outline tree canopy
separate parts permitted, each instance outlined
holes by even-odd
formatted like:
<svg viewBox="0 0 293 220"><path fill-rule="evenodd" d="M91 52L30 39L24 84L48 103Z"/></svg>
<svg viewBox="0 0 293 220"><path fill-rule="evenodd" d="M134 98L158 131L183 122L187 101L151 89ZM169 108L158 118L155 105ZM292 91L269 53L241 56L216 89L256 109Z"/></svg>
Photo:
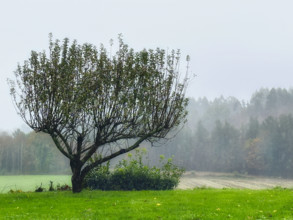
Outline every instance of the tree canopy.
<svg viewBox="0 0 293 220"><path fill-rule="evenodd" d="M143 50L136 52L123 42L123 37L119 36L119 46L117 52L112 56L102 44L99 48L87 43L80 45L74 40L71 44L67 37L61 43L58 39L54 41L50 35L48 53L44 52L39 53L32 51L29 59L25 61L23 65L18 65L15 72L16 80L10 80L11 93L19 114L27 125L37 132L44 132L50 135L58 149L69 159L73 175L72 178L73 192L80 192L82 188L82 182L86 174L95 167L117 156L135 149L144 141L154 142L161 138L165 138L168 133L185 121L187 113L185 108L189 100L184 96L187 85L187 75L180 76L180 52L172 50L168 53L164 50L158 48L154 50ZM94 162L88 163L90 158L95 158Z"/></svg>

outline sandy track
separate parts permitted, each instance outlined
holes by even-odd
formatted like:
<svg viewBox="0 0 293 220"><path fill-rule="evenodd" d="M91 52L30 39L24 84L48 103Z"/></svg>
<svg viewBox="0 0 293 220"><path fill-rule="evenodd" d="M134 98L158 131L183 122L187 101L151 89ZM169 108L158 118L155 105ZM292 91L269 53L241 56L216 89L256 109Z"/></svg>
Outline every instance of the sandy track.
<svg viewBox="0 0 293 220"><path fill-rule="evenodd" d="M260 177L250 176L244 176L222 173L192 172L187 172L181 179L178 188L181 189L192 189L198 187L224 188L261 189L273 188L278 186L286 188L293 188L293 179L271 178Z"/></svg>

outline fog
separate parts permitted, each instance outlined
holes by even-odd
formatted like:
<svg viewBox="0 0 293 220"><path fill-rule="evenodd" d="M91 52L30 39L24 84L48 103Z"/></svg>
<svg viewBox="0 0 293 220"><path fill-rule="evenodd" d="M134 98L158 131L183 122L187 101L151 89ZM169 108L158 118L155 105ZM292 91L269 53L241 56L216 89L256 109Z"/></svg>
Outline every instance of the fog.
<svg viewBox="0 0 293 220"><path fill-rule="evenodd" d="M233 97L228 98L220 97L209 102L206 98L196 99L191 99L188 108L189 113L187 123L183 126L178 134L173 138L174 133L152 145L144 143L140 146L148 149L148 155L144 162L150 166L159 165L160 155L165 155L166 159L173 157L174 163L184 168L188 171L231 173L239 175L254 175L289 178L293 178L293 138L293 90L277 89L263 89L254 93L249 102L245 103ZM31 132L26 134L17 129L13 134L0 133L0 174L70 174L69 161L58 151L50 137L46 134ZM124 154L111 161L112 168L120 160L128 156ZM119 142L116 146L120 149L123 143Z"/></svg>
<svg viewBox="0 0 293 220"><path fill-rule="evenodd" d="M215 172L224 172L242 174L247 174L291 178L293 177L292 168L293 170L293 117L292 113L293 107L293 90L275 89L263 89L255 93L248 103L242 103L237 99L232 97L228 98L220 97L212 101L205 99L191 99L188 109L189 113L187 123L176 137L165 144L161 147L150 149L150 158L154 158L158 155L163 154L167 157L174 155L174 161L188 170Z"/></svg>
<svg viewBox="0 0 293 220"><path fill-rule="evenodd" d="M0 110L0 130L11 132L17 128L25 128L12 103L9 93L9 89L6 80L13 77L13 72L16 68L17 63L21 63L29 57L31 50L42 51L48 49L48 35L51 31L55 37L61 39L67 37L72 40L77 39L79 43L89 42L98 46L101 42L107 45L111 38L115 39L120 32L124 35L125 42L137 50L144 48L182 49L182 62L187 54L191 55L190 71L191 75L197 75L190 84L187 95L194 98L205 97L211 100L222 95L226 97L234 96L240 100L248 101L253 92L261 88L291 88L293 64L293 29L292 25L293 15L291 11L293 2L289 0L276 1L270 0L260 0L256 1L210 0L201 1L195 0L185 0L181 1L169 0L153 1L155 0L141 1L127 0L123 1L115 0L84 1L30 0L23 1L17 0L0 1L0 26L1 30L0 41L1 46L0 55L1 62L0 69L0 99L2 106ZM183 68L185 63L181 62Z"/></svg>
<svg viewBox="0 0 293 220"><path fill-rule="evenodd" d="M82 1L74 0L41 0L12 0L0 2L0 61L0 100L2 104L0 110L0 174L28 174L51 173L70 173L68 162L58 151L47 135L32 133L17 114L9 93L7 78L12 78L18 63L22 64L30 55L31 50L41 51L48 50L48 36L51 32L54 37L61 40L68 37L71 41L75 39L81 44L87 42L99 46L102 42L107 48L110 39L117 39L118 34L122 33L127 44L136 50L159 47L166 50L180 49L182 53L181 69L185 71L185 56L190 55L191 59L189 72L192 77L186 94L190 99L188 121L180 133L172 141L168 141L163 147L150 149L150 158L157 159L159 154L164 154L168 157L175 155L174 162L188 170L247 173L257 175L292 177L293 162L292 137L293 124L292 111L293 95L292 91L293 71L293 16L292 12L293 4L292 0L247 0L243 1L223 0L159 0L138 1L130 0L86 0Z"/></svg>

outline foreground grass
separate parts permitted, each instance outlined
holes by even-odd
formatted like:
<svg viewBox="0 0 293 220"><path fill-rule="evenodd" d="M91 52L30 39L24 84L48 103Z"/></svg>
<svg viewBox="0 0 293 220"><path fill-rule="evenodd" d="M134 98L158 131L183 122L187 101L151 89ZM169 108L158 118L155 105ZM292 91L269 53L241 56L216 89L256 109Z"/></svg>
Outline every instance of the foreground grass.
<svg viewBox="0 0 293 220"><path fill-rule="evenodd" d="M58 184L63 185L63 184L67 184L71 185L71 176L67 175L19 175L17 176L0 176L0 193L5 193L11 190L33 191L42 184L43 187L48 189L50 181L53 181L54 187Z"/></svg>
<svg viewBox="0 0 293 220"><path fill-rule="evenodd" d="M256 191L250 190L222 189L199 189L195 190L154 191L84 191L78 194L73 194L69 192L20 193L0 194L0 219L106 219L293 219L293 190L276 189L270 190L260 190Z"/></svg>

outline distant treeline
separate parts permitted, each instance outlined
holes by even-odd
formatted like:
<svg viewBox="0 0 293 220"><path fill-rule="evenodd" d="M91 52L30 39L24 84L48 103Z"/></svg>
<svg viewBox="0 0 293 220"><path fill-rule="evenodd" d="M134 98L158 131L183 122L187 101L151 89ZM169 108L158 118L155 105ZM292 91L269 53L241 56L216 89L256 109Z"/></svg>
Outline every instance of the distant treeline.
<svg viewBox="0 0 293 220"><path fill-rule="evenodd" d="M27 134L17 129L13 134L9 134L4 132L0 133L0 175L34 174L60 174L69 173L69 163L65 157L60 153L49 136L43 133L39 133L31 132Z"/></svg>
<svg viewBox="0 0 293 220"><path fill-rule="evenodd" d="M234 172L281 177L293 177L293 90L279 89L262 89L256 92L248 103L242 102L233 97L227 98L221 97L209 102L206 98L196 100L190 99L188 122L181 132L172 140L166 143L164 147L151 149L151 154L164 154L167 156L175 155L174 161L188 170L206 171L227 172Z"/></svg>
<svg viewBox="0 0 293 220"><path fill-rule="evenodd" d="M163 154L167 157L174 155L174 162L188 170L226 172L233 172L282 177L293 177L293 90L279 89L262 89L253 95L249 102L244 102L232 97L227 98L221 97L211 101L205 98L197 99L191 99L188 108L189 114L187 123L175 138L168 141L161 147L153 147L149 152L149 160L151 164L156 163L159 154ZM26 134L18 130L11 135L4 133L0 133L0 174L26 174L61 173L69 173L69 163L55 147L49 136L44 134L31 132Z"/></svg>

